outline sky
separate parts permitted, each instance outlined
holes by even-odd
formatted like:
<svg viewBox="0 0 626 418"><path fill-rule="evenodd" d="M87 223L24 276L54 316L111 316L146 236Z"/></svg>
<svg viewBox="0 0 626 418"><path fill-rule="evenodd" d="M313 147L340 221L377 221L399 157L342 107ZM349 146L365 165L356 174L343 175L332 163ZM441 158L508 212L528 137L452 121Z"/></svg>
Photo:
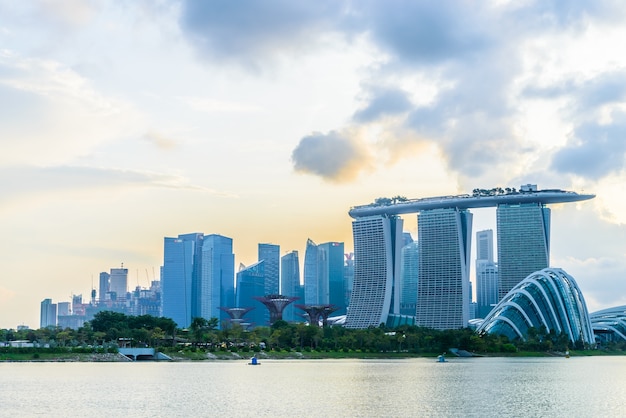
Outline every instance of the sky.
<svg viewBox="0 0 626 418"><path fill-rule="evenodd" d="M129 287L146 286L158 277L163 258L163 238L191 232L217 233L233 238L236 265L256 262L258 242L280 244L282 253L298 249L302 260L307 237L316 242L343 241L347 251L353 250L349 207L399 195L414 198L469 193L475 188L516 187L526 184L597 194L591 201L552 206L551 266L562 268L576 279L590 311L626 304L626 59L626 9L620 1L546 0L426 1L322 0L208 1L170 0L115 2L100 0L0 0L0 307L0 328L38 327L41 300L68 301L73 293L87 299L101 272L122 265L129 269ZM474 231L495 227L495 210L474 210ZM416 215L406 215L405 227L416 237Z"/></svg>

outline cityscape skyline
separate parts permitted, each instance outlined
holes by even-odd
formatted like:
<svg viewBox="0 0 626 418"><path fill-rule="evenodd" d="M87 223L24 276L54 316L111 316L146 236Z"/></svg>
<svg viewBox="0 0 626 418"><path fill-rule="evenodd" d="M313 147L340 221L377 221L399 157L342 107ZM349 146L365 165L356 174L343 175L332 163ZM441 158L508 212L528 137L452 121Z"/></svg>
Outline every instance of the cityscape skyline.
<svg viewBox="0 0 626 418"><path fill-rule="evenodd" d="M259 242L280 245L282 255L297 249L302 277L306 242L345 242L345 252L353 252L350 207L382 197L459 195L486 186L509 187L529 183L597 194L593 201L552 207L550 262L575 277L591 311L626 304L626 73L626 58L617 53L626 35L626 9L612 0L587 3L527 1L445 2L350 2L345 0L312 2L222 3L187 0L122 3L93 0L61 0L53 2L0 2L0 141L3 151L0 157L0 230L5 238L0 245L0 327L37 326L41 300L66 301L75 293L89 301L91 288L99 289L100 271L128 268L127 285L147 287L160 276L164 238L197 231L232 237L235 265L256 263ZM474 230L497 230L494 209L472 210ZM403 228L417 238L417 220L407 216Z"/></svg>

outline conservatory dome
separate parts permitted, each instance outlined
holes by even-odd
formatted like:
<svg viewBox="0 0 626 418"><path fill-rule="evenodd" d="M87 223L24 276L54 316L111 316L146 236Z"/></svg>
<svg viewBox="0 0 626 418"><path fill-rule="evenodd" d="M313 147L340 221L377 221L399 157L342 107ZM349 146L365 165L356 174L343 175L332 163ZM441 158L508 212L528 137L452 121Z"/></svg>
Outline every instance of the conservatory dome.
<svg viewBox="0 0 626 418"><path fill-rule="evenodd" d="M601 310L590 314L590 320L594 332L599 339L605 341L626 341L626 305Z"/></svg>
<svg viewBox="0 0 626 418"><path fill-rule="evenodd" d="M573 277L561 269L557 268L547 268L531 274L515 286L496 306L487 316L476 332L481 333L491 333L505 335L513 340L519 338L525 340L529 329L533 327L538 329L544 326L548 332L565 333L573 343L580 340L591 345L595 342L593 331L584 298Z"/></svg>

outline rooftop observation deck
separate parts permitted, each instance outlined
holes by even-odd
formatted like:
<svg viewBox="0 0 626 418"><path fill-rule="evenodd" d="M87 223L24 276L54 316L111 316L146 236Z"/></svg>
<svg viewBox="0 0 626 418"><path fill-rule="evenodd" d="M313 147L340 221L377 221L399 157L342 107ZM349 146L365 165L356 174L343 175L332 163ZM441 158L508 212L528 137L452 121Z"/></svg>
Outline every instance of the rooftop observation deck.
<svg viewBox="0 0 626 418"><path fill-rule="evenodd" d="M351 207L348 213L353 218L358 218L377 215L398 215L436 209L448 209L452 208L463 209L494 207L501 205L511 205L529 203L547 204L577 202L594 198L595 194L579 194L575 192L556 189L537 190L535 185L523 185L519 191L511 188L502 189L498 188L489 190L475 189L473 193L453 196L444 196L413 199L404 199L399 200L383 199L387 201Z"/></svg>

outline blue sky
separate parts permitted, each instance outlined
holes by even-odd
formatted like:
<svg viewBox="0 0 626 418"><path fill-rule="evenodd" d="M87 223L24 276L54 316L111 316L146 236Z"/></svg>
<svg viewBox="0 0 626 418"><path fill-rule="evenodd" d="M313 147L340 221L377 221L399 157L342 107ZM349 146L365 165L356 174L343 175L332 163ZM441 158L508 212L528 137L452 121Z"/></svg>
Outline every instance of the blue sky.
<svg viewBox="0 0 626 418"><path fill-rule="evenodd" d="M621 51L626 34L626 8L618 1L348 1L136 1L38 0L19 2L0 0L0 229L4 238L0 248L0 327L38 326L39 303L44 297L63 302L76 293L87 297L100 272L125 263L131 285L147 286L162 264L163 237L198 231L233 237L237 263L255 263L257 242L279 243L282 252L304 249L307 237L317 242L344 241L348 250L352 247L349 207L383 196L403 195L412 198L471 192L473 188L516 187L526 183L598 194L594 201L553 207L551 265L563 268L579 282L591 311L626 303L626 203L625 195L626 59ZM474 231L495 226L494 211L476 211ZM407 228L416 234L416 217L405 217Z"/></svg>

